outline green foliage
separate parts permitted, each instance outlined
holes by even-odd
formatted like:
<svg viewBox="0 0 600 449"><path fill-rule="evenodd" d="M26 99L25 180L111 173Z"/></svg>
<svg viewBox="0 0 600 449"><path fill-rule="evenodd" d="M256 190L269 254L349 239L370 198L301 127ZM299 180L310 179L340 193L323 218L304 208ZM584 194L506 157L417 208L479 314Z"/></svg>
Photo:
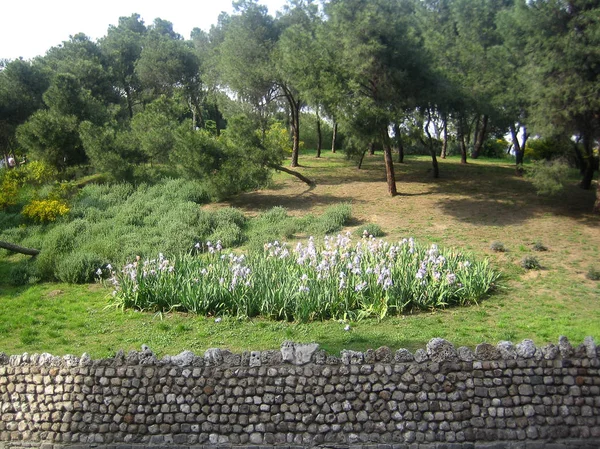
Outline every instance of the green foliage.
<svg viewBox="0 0 600 449"><path fill-rule="evenodd" d="M34 226L8 228L0 234L0 238L17 243L29 242L31 246L40 248L41 252L34 262L37 277L44 280L61 280L67 282L88 282L97 267L92 265L97 262L123 263L127 258L147 255L160 249L173 254L189 252L196 242L209 239L222 240L223 245L236 246L245 240L246 219L240 211L228 208L213 212L203 211L198 204L209 200L206 191L198 182L176 179L163 181L153 186L141 185L136 188L128 184L100 185L91 184L84 187L76 198L72 199L72 208L67 218L48 225L44 233ZM50 221L51 206L60 200L36 200L36 214L32 215L32 219ZM5 212L6 222L18 226L17 218Z"/></svg>
<svg viewBox="0 0 600 449"><path fill-rule="evenodd" d="M90 122L83 122L80 127L80 134L83 146L90 161L97 171L105 172L114 180L120 181L133 179L133 172L134 166L142 161L142 155L134 148L132 140L128 134L117 127L116 123L109 124L102 126L97 126Z"/></svg>
<svg viewBox="0 0 600 449"><path fill-rule="evenodd" d="M348 224L348 223L351 218L351 213L352 209L351 205L347 203L337 205L328 207L320 217L314 222L310 228L310 232L319 235L325 235L341 231L344 225Z"/></svg>
<svg viewBox="0 0 600 449"><path fill-rule="evenodd" d="M535 256L527 255L521 261L521 266L524 268L528 270L532 270L533 269L537 270L541 268L541 264Z"/></svg>
<svg viewBox="0 0 600 449"><path fill-rule="evenodd" d="M59 281L67 283L90 283L94 281L96 276L96 272L98 268L106 264L106 260L96 254L77 251L65 255L56 262L55 276Z"/></svg>
<svg viewBox="0 0 600 449"><path fill-rule="evenodd" d="M54 110L41 109L36 112L22 125L17 130L17 138L20 145L36 159L42 160L59 170L63 170L68 166L77 165L86 162L87 158L83 148L79 134L79 121L75 115L64 115Z"/></svg>
<svg viewBox="0 0 600 449"><path fill-rule="evenodd" d="M564 187L568 180L570 169L567 163L560 159L551 161L535 161L532 166L527 168L526 173L527 178L531 181L536 190L539 195L554 195L560 192Z"/></svg>
<svg viewBox="0 0 600 449"><path fill-rule="evenodd" d="M110 273L115 290L115 305L150 311L178 310L213 316L227 315L244 318L258 315L274 319L306 321L330 319L360 319L371 316L380 318L413 309L429 309L477 302L493 289L498 276L486 262L472 262L452 251L441 251L434 245L428 249L418 245L411 239L392 245L373 238L353 244L349 238L340 235L336 238L326 238L322 247L317 247L312 237L307 244L299 243L292 252L286 245L276 242L265 244L263 253L221 255L219 248L210 245L208 254L198 257L189 255L168 261L161 255L155 259L130 263L121 271L115 270Z"/></svg>
<svg viewBox="0 0 600 449"><path fill-rule="evenodd" d="M302 125L300 129L300 140L304 142L305 149L316 149L318 144L317 121L315 114L303 113L301 116ZM333 130L331 125L325 120L321 119L322 145L325 150L331 147Z"/></svg>
<svg viewBox="0 0 600 449"><path fill-rule="evenodd" d="M35 283L40 280L36 275L37 271L33 262L29 260L23 260L16 264L11 269L9 273L9 284L16 286L21 286Z"/></svg>
<svg viewBox="0 0 600 449"><path fill-rule="evenodd" d="M505 158L507 155L507 149L509 145L505 139L487 139L484 143L481 151L480 156L492 158L496 159Z"/></svg>
<svg viewBox="0 0 600 449"><path fill-rule="evenodd" d="M544 252L548 250L548 248L540 241L536 241L533 245L532 249L535 251L540 252Z"/></svg>
<svg viewBox="0 0 600 449"><path fill-rule="evenodd" d="M274 241L282 238L286 232L289 234L295 232L295 219L289 216L286 209L282 207L274 207L260 214L249 222L248 237L249 235L249 247L254 251L261 251L265 241Z"/></svg>
<svg viewBox="0 0 600 449"><path fill-rule="evenodd" d="M384 235L382 228L378 225L373 223L368 223L367 225L361 226L355 230L354 235L358 237L380 237Z"/></svg>
<svg viewBox="0 0 600 449"><path fill-rule="evenodd" d="M528 160L538 161L542 160L551 161L560 158L565 158L571 150L573 144L567 137L549 137L551 138L537 139L529 139L526 146L525 153L525 158Z"/></svg>
<svg viewBox="0 0 600 449"><path fill-rule="evenodd" d="M507 250L505 246L502 242L498 241L493 241L490 245L490 249L495 252L506 252Z"/></svg>
<svg viewBox="0 0 600 449"><path fill-rule="evenodd" d="M143 154L152 163L164 163L168 161L175 140L173 135L178 125L178 118L179 112L174 101L164 96L161 96L149 105L142 111L136 114L131 121L131 136L135 141Z"/></svg>

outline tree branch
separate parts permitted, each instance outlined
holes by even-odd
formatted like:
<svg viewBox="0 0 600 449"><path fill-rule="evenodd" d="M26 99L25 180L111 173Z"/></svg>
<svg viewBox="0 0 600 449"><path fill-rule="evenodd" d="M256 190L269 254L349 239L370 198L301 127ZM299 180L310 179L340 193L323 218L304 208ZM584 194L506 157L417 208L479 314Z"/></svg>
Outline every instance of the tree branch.
<svg viewBox="0 0 600 449"><path fill-rule="evenodd" d="M273 164L268 164L267 166L276 170L278 170L286 173L296 177L311 187L316 185L316 183L308 178L307 178L298 172L289 169L279 165Z"/></svg>
<svg viewBox="0 0 600 449"><path fill-rule="evenodd" d="M40 252L40 250L36 249L22 247L18 245L12 244L4 241L0 241L0 248L3 248L13 252L15 252L27 255L34 256L38 255Z"/></svg>

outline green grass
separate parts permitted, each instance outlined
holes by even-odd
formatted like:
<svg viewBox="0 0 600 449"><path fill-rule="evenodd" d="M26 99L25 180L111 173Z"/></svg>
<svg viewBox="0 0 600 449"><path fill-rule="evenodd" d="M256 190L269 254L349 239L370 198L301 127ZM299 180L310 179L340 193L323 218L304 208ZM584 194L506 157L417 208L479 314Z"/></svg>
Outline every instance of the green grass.
<svg viewBox="0 0 600 449"><path fill-rule="evenodd" d="M367 319L357 322L326 321L306 323L269 321L261 318L242 320L225 317L218 323L214 318L175 313L155 314L116 309L110 306L110 291L97 285L44 284L8 287L5 280L12 267L23 260L23 256L0 254L0 350L6 353L49 352L59 355L89 353L95 357L108 356L120 349L138 349L146 343L160 355L178 353L186 349L201 353L209 347L227 348L233 351L278 348L284 340L315 341L332 354L344 349L362 350L382 346L420 348L432 337L443 337L458 345L474 346L483 341L533 339L538 345L557 341L559 335L565 335L578 345L588 334L600 341L600 282L585 278L590 266L598 267L599 245L598 218L589 215L595 194L577 189L575 180L553 199L537 196L528 180L516 177L510 161L476 160L462 167L455 157L440 161L441 179L431 179L430 162L426 157L407 157L406 164L396 165L399 195L393 199L386 196L385 175L380 155L365 158L364 169L359 171L339 153L333 155L327 150L320 160L304 153L300 159L302 173L318 182L314 190L282 173L275 174L271 189L239 195L223 205L238 207L248 216L255 216L276 206L284 207L288 216L300 219L308 215L318 218L328 206L351 202L353 221L344 227L352 232L367 223L377 224L385 232L388 242L412 236L421 242L468 250L478 258L488 257L493 267L502 273L499 291L478 305L402 315L381 320ZM519 265L524 255L536 255L543 269L527 271ZM489 248L492 241L502 241L508 250L497 254ZM547 243L548 252L532 252L536 241ZM299 230L291 233L289 241L307 236ZM343 331L347 323L352 330Z"/></svg>

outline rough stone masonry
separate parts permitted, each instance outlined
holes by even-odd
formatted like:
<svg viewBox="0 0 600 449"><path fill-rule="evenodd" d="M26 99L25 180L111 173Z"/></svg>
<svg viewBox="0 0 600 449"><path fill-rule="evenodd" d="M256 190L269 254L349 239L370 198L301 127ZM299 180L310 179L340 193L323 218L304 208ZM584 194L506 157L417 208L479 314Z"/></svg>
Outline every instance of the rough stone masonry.
<svg viewBox="0 0 600 449"><path fill-rule="evenodd" d="M246 446L255 448L323 446L391 449L414 448L452 449L457 448L600 448L600 351L590 336L575 349L564 336L557 343L537 348L530 339L519 343L480 344L474 351L437 338L413 353L403 348L394 352L386 347L364 352L342 351L339 357L328 355L315 344L284 343L279 351L257 351L234 354L226 350L210 349L201 357L189 352L157 359L150 349L117 354L113 359L91 360L87 355L56 357L46 354L0 356L0 448L53 447L130 449L140 447L179 447L192 448Z"/></svg>

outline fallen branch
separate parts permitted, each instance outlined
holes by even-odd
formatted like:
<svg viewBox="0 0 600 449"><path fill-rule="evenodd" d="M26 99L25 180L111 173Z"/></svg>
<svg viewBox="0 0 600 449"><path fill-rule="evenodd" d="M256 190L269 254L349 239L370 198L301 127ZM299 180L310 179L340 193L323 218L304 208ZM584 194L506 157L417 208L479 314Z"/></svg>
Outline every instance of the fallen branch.
<svg viewBox="0 0 600 449"><path fill-rule="evenodd" d="M6 249L10 251L27 255L34 256L38 255L41 251L37 249L21 247L21 246L9 243L4 241L0 241L0 248Z"/></svg>
<svg viewBox="0 0 600 449"><path fill-rule="evenodd" d="M316 185L316 183L308 178L297 172L289 169L282 166L273 164L272 164L267 165L271 168L281 171L294 176L310 186L312 186Z"/></svg>

